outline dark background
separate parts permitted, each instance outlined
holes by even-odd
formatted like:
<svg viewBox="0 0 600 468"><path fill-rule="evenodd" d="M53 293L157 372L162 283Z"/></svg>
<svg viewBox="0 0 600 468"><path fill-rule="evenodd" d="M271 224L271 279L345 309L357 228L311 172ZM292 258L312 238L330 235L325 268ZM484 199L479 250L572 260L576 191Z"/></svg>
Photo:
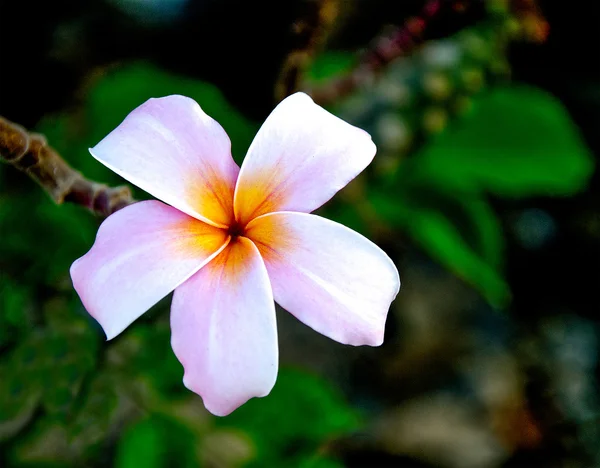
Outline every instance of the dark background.
<svg viewBox="0 0 600 468"><path fill-rule="evenodd" d="M347 348L318 335L278 310L281 362L279 381L270 397L252 401L226 418L213 418L181 383L182 372L169 347L168 298L110 343L83 309L70 285L68 265L91 247L100 219L78 206L55 206L35 183L9 165L0 166L0 466L69 466L466 467L592 467L600 465L598 376L600 223L598 178L593 166L600 151L600 69L598 60L600 5L593 2L467 0L444 10L431 21L422 47L411 47L401 59L383 66L377 80L328 106L332 112L370 131L380 151L371 167L319 213L362 232L387 251L399 268L403 286L389 316L382 348ZM136 2L132 0L30 2L0 0L0 116L45 134L53 147L88 177L114 185L122 181L91 159L86 150L116 126L129 111L151 96L180 93L192 96L228 130L238 162L257 128L277 102L276 86L289 55L305 49L309 69L296 86L312 90L345 73L377 36L391 32L421 10L425 1L245 1L205 0ZM328 32L312 51L295 26L304 22ZM331 26L322 26L314 17L318 4L335 4Z"/></svg>

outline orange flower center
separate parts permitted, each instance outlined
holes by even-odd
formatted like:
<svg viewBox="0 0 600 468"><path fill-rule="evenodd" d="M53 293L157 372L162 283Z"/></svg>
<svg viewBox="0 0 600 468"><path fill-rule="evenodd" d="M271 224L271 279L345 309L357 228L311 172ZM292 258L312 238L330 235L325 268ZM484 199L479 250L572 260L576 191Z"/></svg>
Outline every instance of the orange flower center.
<svg viewBox="0 0 600 468"><path fill-rule="evenodd" d="M228 235L230 235L233 241L238 237L243 235L245 230L245 226L237 221L233 221L230 225L227 231Z"/></svg>

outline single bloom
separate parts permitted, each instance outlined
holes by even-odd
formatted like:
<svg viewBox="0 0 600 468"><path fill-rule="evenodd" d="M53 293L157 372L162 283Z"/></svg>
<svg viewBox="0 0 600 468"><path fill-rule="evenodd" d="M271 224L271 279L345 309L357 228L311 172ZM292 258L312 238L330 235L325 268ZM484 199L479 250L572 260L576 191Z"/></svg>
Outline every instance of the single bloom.
<svg viewBox="0 0 600 468"><path fill-rule="evenodd" d="M343 344L380 346L388 310L400 287L398 271L388 256L367 238L335 222L311 214L371 163L377 149L368 133L341 120L314 103L306 94L296 93L280 103L263 124L250 147L240 169L232 159L230 140L222 127L189 98L177 95L149 100L129 114L121 124L90 151L97 160L159 200L138 202L113 214L102 223L91 251L73 263L70 274L75 288L88 312L99 322L110 340L171 291L175 291L171 308L172 348L184 368L184 385L201 396L207 409L215 415L226 415L253 397L266 396L275 384L278 365L277 331L274 301L316 331Z"/></svg>

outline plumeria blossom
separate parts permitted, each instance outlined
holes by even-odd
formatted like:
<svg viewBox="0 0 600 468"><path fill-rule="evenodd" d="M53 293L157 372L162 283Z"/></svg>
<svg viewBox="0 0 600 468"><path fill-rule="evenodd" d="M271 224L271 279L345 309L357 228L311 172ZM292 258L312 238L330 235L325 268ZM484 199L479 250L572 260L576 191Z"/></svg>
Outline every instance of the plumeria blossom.
<svg viewBox="0 0 600 468"><path fill-rule="evenodd" d="M148 101L130 113L122 123L90 151L94 158L161 201L143 201L122 209L103 221L92 249L70 267L73 284L88 312L99 322L110 340L161 299L174 290L171 312L172 348L184 368L184 385L201 396L207 409L215 415L226 415L253 397L266 396L275 384L278 365L277 329L274 301L316 331L346 345L381 345L388 308L401 287L398 272L389 257L368 239L341 225L310 213L332 197L370 163L377 151L368 133L330 114L301 92L282 101L263 124L250 147L240 169L232 159L230 141L223 128L192 99L175 95Z"/></svg>

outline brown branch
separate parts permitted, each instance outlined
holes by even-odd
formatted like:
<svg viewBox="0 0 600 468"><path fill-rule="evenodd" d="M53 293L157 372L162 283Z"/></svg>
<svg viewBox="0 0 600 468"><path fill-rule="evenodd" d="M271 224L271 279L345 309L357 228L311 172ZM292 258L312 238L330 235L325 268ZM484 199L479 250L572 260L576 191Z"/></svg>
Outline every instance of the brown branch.
<svg viewBox="0 0 600 468"><path fill-rule="evenodd" d="M397 28L390 33L376 39L373 44L359 59L357 65L349 74L336 78L322 85L307 90L314 100L321 105L328 105L348 95L357 89L368 84L393 60L408 53L421 43L425 33L431 21L439 15L446 3L456 8L463 4L455 0L428 0L420 14L408 20L403 27Z"/></svg>
<svg viewBox="0 0 600 468"><path fill-rule="evenodd" d="M26 173L42 187L58 205L64 202L74 203L86 207L99 216L107 216L124 207L134 202L130 188L126 186L112 187L86 179L82 174L69 166L53 148L49 146L44 136L36 133L31 133L21 126L11 122L0 116L0 161L5 162Z"/></svg>

